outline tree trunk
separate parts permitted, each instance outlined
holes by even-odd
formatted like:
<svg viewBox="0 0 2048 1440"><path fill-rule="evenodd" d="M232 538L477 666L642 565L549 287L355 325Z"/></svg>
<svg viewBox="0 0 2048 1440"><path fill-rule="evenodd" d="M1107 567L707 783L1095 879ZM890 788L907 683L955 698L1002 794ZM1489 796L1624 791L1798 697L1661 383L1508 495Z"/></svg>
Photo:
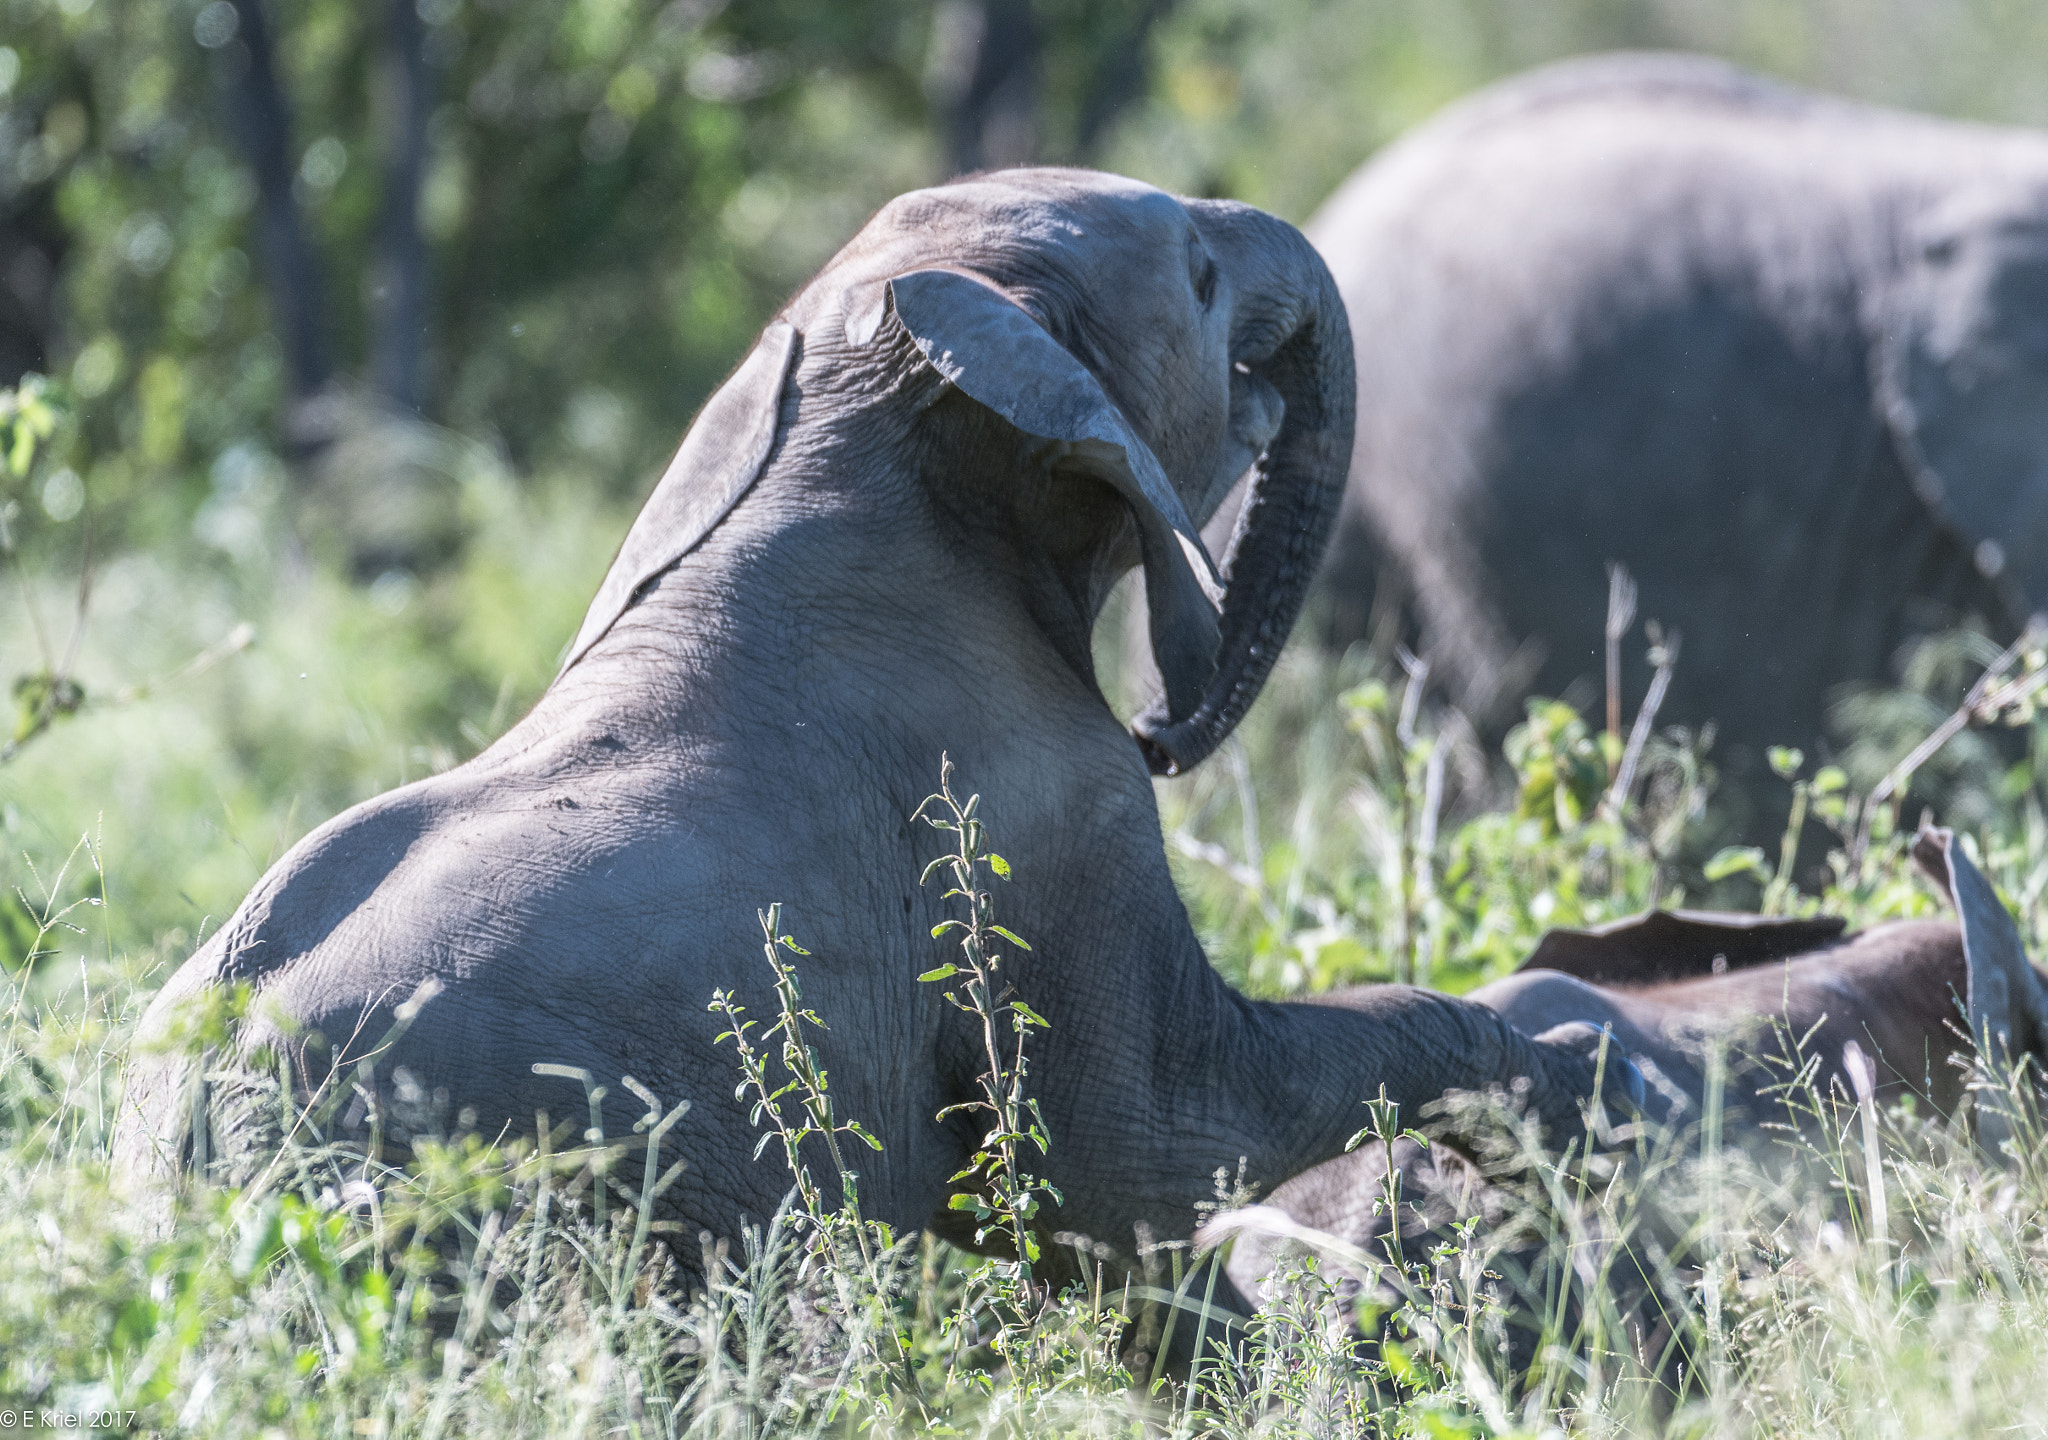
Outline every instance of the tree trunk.
<svg viewBox="0 0 2048 1440"><path fill-rule="evenodd" d="M937 11L928 93L941 112L952 175L1029 163L1037 157L1039 80L1042 40L1028 0L947 0Z"/></svg>
<svg viewBox="0 0 2048 1440"><path fill-rule="evenodd" d="M433 91L424 54L425 29L414 0L390 0L387 48L378 105L385 153L383 209L373 272L371 381L395 405L417 412L421 403L421 361L427 309L427 256L417 220Z"/></svg>
<svg viewBox="0 0 2048 1440"><path fill-rule="evenodd" d="M317 261L293 193L294 176L289 111L277 79L273 42L261 0L232 0L238 17L237 42L222 49L216 66L226 93L231 126L250 164L258 189L259 250L294 400L304 401L323 389L331 374Z"/></svg>
<svg viewBox="0 0 2048 1440"><path fill-rule="evenodd" d="M1171 11L1174 0L1143 0L1132 19L1098 60L1082 103L1076 134L1076 154L1083 163L1093 163L1099 144L1130 102L1142 98L1150 83L1149 31Z"/></svg>

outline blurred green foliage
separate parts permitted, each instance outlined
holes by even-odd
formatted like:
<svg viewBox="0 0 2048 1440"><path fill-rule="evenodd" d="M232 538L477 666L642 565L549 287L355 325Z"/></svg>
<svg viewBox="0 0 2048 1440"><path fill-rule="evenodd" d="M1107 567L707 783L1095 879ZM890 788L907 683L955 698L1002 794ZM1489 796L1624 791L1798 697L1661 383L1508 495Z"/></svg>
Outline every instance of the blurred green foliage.
<svg viewBox="0 0 2048 1440"><path fill-rule="evenodd" d="M1538 698L1527 703L1528 720L1509 733L1504 754L1520 779L1516 813L1519 818L1535 822L1546 838L1570 830L1592 815L1610 781L1610 770L1620 755L1605 756L1584 720L1569 704Z"/></svg>
<svg viewBox="0 0 2048 1440"><path fill-rule="evenodd" d="M965 3L765 0L416 0L427 115L418 143L417 228L427 254L424 414L500 451L518 473L572 465L611 498L636 493L697 405L774 307L890 194L943 177L938 43ZM67 455L109 540L156 546L181 537L220 479L214 461L239 443L288 451L295 442L259 184L231 118L248 68L246 1L6 0L0 63L0 260L18 305L0 297L0 324L30 327L40 369L71 381L85 422ZM2048 13L2018 0L1321 0L1037 0L1034 154L1105 164L1187 192L1233 194L1299 220L1371 150L1465 91L1515 69L1586 49L1651 45L1703 49L1846 93L1992 120L2048 120L2032 57L2048 39ZM269 9L295 209L316 257L324 338L342 380L367 374L375 302L390 281L377 235L392 201L390 168L404 146L389 7L310 0Z"/></svg>
<svg viewBox="0 0 2048 1440"><path fill-rule="evenodd" d="M34 374L25 377L17 387L0 393L0 461L10 476L18 480L28 475L39 450L54 437L65 413L61 400L46 377Z"/></svg>
<svg viewBox="0 0 2048 1440"><path fill-rule="evenodd" d="M429 413L499 447L523 469L570 454L612 495L631 489L777 301L882 200L932 173L916 75L928 17L919 6L838 5L420 0L431 98L417 220L431 257L431 301L426 315ZM126 538L153 544L180 530L203 498L213 459L240 441L280 442L288 380L265 286L258 186L227 117L243 54L232 7L8 0L9 85L0 88L0 214L51 196L63 235L51 363L69 372L87 413L79 466L95 504ZM341 374L363 374L390 150L385 7L328 2L270 7L296 170L291 189L325 281L322 318Z"/></svg>

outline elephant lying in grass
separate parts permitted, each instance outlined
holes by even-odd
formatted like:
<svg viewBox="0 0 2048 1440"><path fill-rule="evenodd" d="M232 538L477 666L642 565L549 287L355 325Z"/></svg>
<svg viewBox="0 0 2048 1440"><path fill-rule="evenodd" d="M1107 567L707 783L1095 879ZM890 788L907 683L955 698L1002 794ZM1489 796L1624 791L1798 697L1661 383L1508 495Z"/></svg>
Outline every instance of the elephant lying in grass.
<svg viewBox="0 0 2048 1440"><path fill-rule="evenodd" d="M1981 1059L1991 1082L1975 1093L1978 1138L1993 1150L2011 1134L2010 1069L2023 1056L2037 1080L2048 1062L2048 974L2026 962L2016 929L1995 894L1947 831L1929 829L1917 838L1914 855L1956 909L1957 922L1899 921L1846 937L1839 918L1792 919L1657 912L1589 932L1551 932L1519 971L1470 995L1532 1034L1568 1020L1603 1026L1646 1072L1657 1094L1644 1109L1679 1144L1712 1122L1725 1142L1754 1149L1816 1109L1867 1095L1881 1105L1909 1095L1944 1115L1956 1113L1970 1089L1973 1064ZM1477 1215L1503 1226L1512 1210L1470 1161L1405 1137L1372 1142L1281 1185L1264 1203L1270 1210L1218 1217L1204 1238L1236 1237L1225 1271L1245 1297L1261 1297L1288 1235L1301 1226L1377 1260L1393 1252L1409 1264L1424 1263L1460 1218ZM1511 1253L1507 1268L1531 1272L1548 1248L1538 1239ZM1402 1198L1398 1210L1387 1205L1390 1157ZM1639 1295L1650 1286L1646 1275L1633 1271ZM1331 997L1350 1004L1366 991Z"/></svg>
<svg viewBox="0 0 2048 1440"><path fill-rule="evenodd" d="M1392 988L1351 1009L1249 1003L1209 967L1169 875L1151 781L1208 756L1255 698L1292 626L1344 486L1355 397L1348 326L1327 270L1295 229L1245 205L1177 198L1113 175L1020 169L908 194L887 205L790 303L700 415L625 541L555 682L526 717L471 762L355 807L300 841L166 987L144 1020L121 1155L211 1162L240 1177L278 1141L278 1106L261 1053L283 1055L299 1099L334 1079L359 1085L326 1138L395 1147L432 1132L531 1133L538 1113L581 1116L584 1091L535 1065L580 1067L605 1086L604 1131L628 1136L646 1107L622 1082L693 1108L672 1136L687 1165L655 1206L658 1220L728 1237L774 1213L791 1180L775 1158L754 1162L756 1134L707 1003L718 988L763 1020L776 1014L756 908L774 901L802 946L803 1001L831 1027L813 1038L837 1108L882 1142L858 1163L866 1218L962 1235L948 1195L982 1136L957 1106L975 1100L981 1033L919 977L955 955L949 900L917 879L940 846L913 818L949 753L1013 873L995 917L1034 947L1003 972L1038 1017L1028 1072L1052 1145L1030 1168L1065 1197L1040 1223L1127 1248L1136 1229L1185 1238L1221 1167L1270 1186L1341 1151L1358 1099L1383 1085L1415 1108L1450 1089L1527 1079L1534 1106L1561 1137L1576 1134L1595 1070L1582 1045L1535 1043L1483 1005ZM1164 696L1127 731L1108 709L1091 668L1090 634L1106 592L1135 563L1144 567ZM241 985L253 992L246 1021L203 1081L191 1058L160 1052L186 1007ZM1217 573L1197 530L1249 467L1253 498Z"/></svg>

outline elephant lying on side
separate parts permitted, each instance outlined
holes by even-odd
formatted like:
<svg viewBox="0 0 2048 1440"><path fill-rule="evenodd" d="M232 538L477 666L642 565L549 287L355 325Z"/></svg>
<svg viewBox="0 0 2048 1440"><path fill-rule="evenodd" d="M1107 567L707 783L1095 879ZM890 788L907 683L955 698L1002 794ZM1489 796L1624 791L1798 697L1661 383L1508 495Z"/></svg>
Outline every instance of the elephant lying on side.
<svg viewBox="0 0 2048 1440"><path fill-rule="evenodd" d="M996 896L997 919L1032 943L1003 973L1051 1028L1033 1040L1030 1077L1053 1143L1037 1170L1066 1196L1046 1226L1128 1246L1135 1225L1184 1238L1218 1168L1239 1164L1267 1186L1341 1151L1358 1098L1383 1084L1416 1107L1448 1089L1528 1076L1537 1108L1562 1135L1574 1133L1595 1072L1583 1049L1532 1042L1483 1005L1394 989L1353 1010L1249 1003L1208 966L1168 873L1150 775L1196 764L1226 736L1259 691L1292 625L1343 487L1355 392L1342 305L1320 260L1292 227L1238 203L1182 200L1113 175L1020 169L906 195L886 206L788 306L704 409L623 544L554 683L529 714L473 761L348 810L297 844L166 987L145 1020L121 1153L222 1157L233 1174L276 1139L252 1052L278 1049L302 1091L351 1073L425 981L439 983L369 1079L391 1141L406 1139L394 1096L428 1096L443 1126L516 1133L584 1107L577 1084L534 1074L535 1063L580 1066L607 1085L606 1133L628 1135L643 1109L618 1078L695 1106L672 1139L689 1166L661 1202L664 1217L727 1236L773 1212L791 1182L780 1163L752 1160L755 1136L706 1001L723 987L757 1018L774 1014L755 908L773 900L804 947L803 998L831 1027L814 1040L839 1110L883 1141L859 1177L867 1214L904 1230L958 1219L944 1204L979 1131L934 1115L975 1096L979 1036L921 975L951 957L954 938L932 936L954 905L917 878L944 838L911 821L948 752L1016 875ZM1091 665L1090 632L1107 589L1136 562L1145 567L1164 696L1127 732L1102 700ZM245 1077L202 1090L184 1061L149 1056L184 1004L241 981L256 997L227 1068ZM1196 530L1249 466L1254 496L1217 577ZM359 1103L342 1116L347 1139L369 1124Z"/></svg>
<svg viewBox="0 0 2048 1440"><path fill-rule="evenodd" d="M1789 920L1658 912L1589 932L1552 932L1518 972L1470 994L1531 1034L1571 1021L1610 1027L1617 1045L1654 1072L1648 1112L1667 1125L1697 1126L1706 1107L1708 1051L1727 1048L1722 1135L1731 1144L1760 1144L1764 1125L1787 1120L1784 1087L1807 1064L1800 1086L1846 1102L1856 1095L1845 1054L1851 1042L1870 1059L1877 1103L1911 1093L1945 1115L1964 1099L1979 1036L1995 1075L2024 1054L2038 1079L2048 1061L2048 974L2027 963L2013 923L1990 887L1946 831L1927 830L1916 840L1915 855L1957 909L1958 922L1900 921L1844 938L1840 919ZM1393 1220L1380 1206L1390 1156L1402 1179L1401 1251L1410 1262L1423 1260L1462 1215L1502 1217L1479 1172L1460 1157L1401 1138L1390 1147L1373 1142L1287 1182L1264 1203L1291 1221L1383 1256ZM1246 1297L1259 1297L1281 1246L1256 1220L1240 1232L1225 1271ZM1991 1147L2009 1136L2009 1120L1992 1093L1977 1099L1977 1133ZM1210 1226L1209 1239L1237 1231L1241 1219L1226 1216ZM1361 989L1334 997L1341 1004L1370 993Z"/></svg>
<svg viewBox="0 0 2048 1440"><path fill-rule="evenodd" d="M1664 717L1689 724L1714 719L1736 747L1813 743L1837 683L1881 678L1903 637L1974 614L2009 633L2048 602L2048 134L1926 118L1796 91L1698 56L1620 55L1565 62L1484 90L1387 148L1335 193L1306 227L1343 291L1356 341L1360 402L1350 491L1319 589L1339 646L1362 637L1377 594L1410 603L1437 673L1474 718L1501 724L1526 688L1553 695L1601 678L1606 560L1623 561L1640 582L1640 612L1684 633ZM1633 692L1642 693L1641 655L1628 654Z"/></svg>

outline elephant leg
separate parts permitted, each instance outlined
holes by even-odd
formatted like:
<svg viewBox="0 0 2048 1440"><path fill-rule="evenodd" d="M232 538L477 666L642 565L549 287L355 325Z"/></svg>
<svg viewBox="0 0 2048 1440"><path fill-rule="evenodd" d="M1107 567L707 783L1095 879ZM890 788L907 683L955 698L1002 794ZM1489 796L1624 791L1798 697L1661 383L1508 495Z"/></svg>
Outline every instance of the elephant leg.
<svg viewBox="0 0 2048 1440"><path fill-rule="evenodd" d="M1056 1223L1135 1259L1147 1242L1180 1241L1192 1235L1199 1210L1213 1207L1234 1182L1266 1195L1295 1175L1345 1152L1346 1143L1369 1123L1365 1103L1383 1096L1397 1106L1401 1125L1422 1123L1426 1109L1452 1091L1498 1091L1527 1110L1554 1148L1579 1142L1585 1132L1580 1097L1594 1093L1599 1033L1540 1040L1521 1033L1483 1006L1409 987L1378 987L1338 1004L1272 1004L1247 1001L1214 982L1223 996L1211 1024L1137 1056L1124 1049L1044 1058L1033 1067L1041 1075L1070 1067L1104 1078L1046 1113L1054 1138L1046 1172L1067 1196ZM1627 1113L1640 1078L1617 1050L1607 1063L1608 1103L1616 1114ZM1147 1085L1116 1089L1107 1080L1142 1061L1151 1067ZM1451 1127L1486 1126L1485 1120L1458 1118Z"/></svg>

